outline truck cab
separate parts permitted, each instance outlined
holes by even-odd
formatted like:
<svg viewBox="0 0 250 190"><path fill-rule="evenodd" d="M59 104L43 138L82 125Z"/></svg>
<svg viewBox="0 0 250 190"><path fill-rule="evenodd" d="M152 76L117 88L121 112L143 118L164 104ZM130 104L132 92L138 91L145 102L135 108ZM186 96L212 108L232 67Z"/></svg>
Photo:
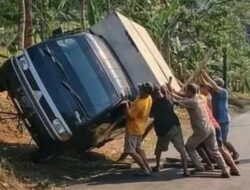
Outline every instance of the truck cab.
<svg viewBox="0 0 250 190"><path fill-rule="evenodd" d="M130 83L128 78L117 61L115 57L101 38L92 34L80 33L81 34L66 35L37 44L21 52L21 54L13 57L7 61L1 69L1 75L4 81L5 86L21 115L24 116L26 126L35 141L39 146L42 152L50 153L61 147L73 145L86 149L96 146L101 143L97 138L101 136L102 142L106 137L97 134L97 128L105 124L106 128L103 132L120 119L124 108L123 102L136 95L134 87Z"/></svg>

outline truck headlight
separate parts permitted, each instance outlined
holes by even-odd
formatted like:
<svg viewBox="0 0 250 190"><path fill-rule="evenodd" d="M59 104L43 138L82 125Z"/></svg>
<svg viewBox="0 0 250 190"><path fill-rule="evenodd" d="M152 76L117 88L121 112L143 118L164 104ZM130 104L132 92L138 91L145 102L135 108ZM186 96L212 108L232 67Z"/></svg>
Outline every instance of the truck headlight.
<svg viewBox="0 0 250 190"><path fill-rule="evenodd" d="M53 121L53 125L56 130L60 135L64 133L65 133L66 130L64 128L62 124L59 119L54 119Z"/></svg>
<svg viewBox="0 0 250 190"><path fill-rule="evenodd" d="M25 71L29 69L29 65L25 57L24 56L19 59L19 63L23 71L24 70Z"/></svg>

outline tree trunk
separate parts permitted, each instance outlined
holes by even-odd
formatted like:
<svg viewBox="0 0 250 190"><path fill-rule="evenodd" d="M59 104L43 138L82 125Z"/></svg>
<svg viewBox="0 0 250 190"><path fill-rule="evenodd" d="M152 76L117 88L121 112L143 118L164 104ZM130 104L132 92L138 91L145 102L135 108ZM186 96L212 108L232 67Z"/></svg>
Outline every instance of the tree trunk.
<svg viewBox="0 0 250 190"><path fill-rule="evenodd" d="M171 44L170 40L171 40L170 32L168 30L167 32L166 37L166 41L167 45L166 43L167 58L167 62L170 67L171 68L172 68L171 57Z"/></svg>
<svg viewBox="0 0 250 190"><path fill-rule="evenodd" d="M45 28L44 25L44 20L42 19L45 19L44 13L42 13L42 15L40 19L39 18L39 22L40 32L39 30L41 40L44 41L45 40L44 29ZM45 9L45 1L41 1L39 5L40 9L40 10L44 11Z"/></svg>
<svg viewBox="0 0 250 190"><path fill-rule="evenodd" d="M160 3L164 5L167 5L168 4L167 0L160 0Z"/></svg>
<svg viewBox="0 0 250 190"><path fill-rule="evenodd" d="M223 73L224 87L227 88L227 48L223 48Z"/></svg>
<svg viewBox="0 0 250 190"><path fill-rule="evenodd" d="M250 91L250 86L248 82L247 77L245 80L245 85L248 91Z"/></svg>
<svg viewBox="0 0 250 190"><path fill-rule="evenodd" d="M161 52L165 60L170 68L172 67L171 62L171 50L170 37L170 33L171 32L167 31L164 36L163 39L162 45L161 43L159 46L161 50Z"/></svg>
<svg viewBox="0 0 250 190"><path fill-rule="evenodd" d="M82 30L85 30L86 29L85 18L86 3L86 0L79 0L80 4L80 21Z"/></svg>
<svg viewBox="0 0 250 190"><path fill-rule="evenodd" d="M21 48L23 49L28 47L32 45L32 14L31 16L32 8L32 0L22 0L22 8L23 12L22 35L22 43Z"/></svg>
<svg viewBox="0 0 250 190"><path fill-rule="evenodd" d="M19 16L20 20L19 18L18 31L18 48L19 50L23 48L23 29L24 23L23 25L24 21L23 19L24 11L23 0L18 0L19 12Z"/></svg>
<svg viewBox="0 0 250 190"><path fill-rule="evenodd" d="M110 0L106 0L107 8L107 12L110 13L111 9L111 4Z"/></svg>

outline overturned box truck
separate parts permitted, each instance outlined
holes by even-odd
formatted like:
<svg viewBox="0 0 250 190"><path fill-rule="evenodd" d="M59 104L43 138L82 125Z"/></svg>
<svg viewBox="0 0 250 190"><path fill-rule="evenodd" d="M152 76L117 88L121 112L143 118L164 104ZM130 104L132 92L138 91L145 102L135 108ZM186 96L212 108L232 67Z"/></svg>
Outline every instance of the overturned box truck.
<svg viewBox="0 0 250 190"><path fill-rule="evenodd" d="M17 110L20 114L27 129L39 148L38 159L47 159L54 155L59 154L66 150L78 149L85 150L102 145L111 139L124 128L125 105L124 102L135 98L137 94L137 84L142 82L149 81L159 84L165 83L172 74L163 58L147 32L143 27L127 18L118 12L112 12L104 19L99 23L90 28L87 32L71 34L64 34L37 44L25 49L18 55L12 57L3 64L0 69L0 91L7 91ZM173 84L178 90L179 86L173 76Z"/></svg>

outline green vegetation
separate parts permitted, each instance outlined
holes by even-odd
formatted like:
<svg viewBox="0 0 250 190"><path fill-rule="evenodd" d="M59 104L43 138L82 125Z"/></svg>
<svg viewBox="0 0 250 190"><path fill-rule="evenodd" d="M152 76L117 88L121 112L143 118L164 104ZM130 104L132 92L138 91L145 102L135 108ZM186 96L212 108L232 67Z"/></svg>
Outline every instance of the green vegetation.
<svg viewBox="0 0 250 190"><path fill-rule="evenodd" d="M212 75L216 75L223 76L223 72L228 78L228 86L235 91L250 91L250 52L249 45L246 41L246 24L250 23L250 0L73 0L45 0L41 1L37 0L0 0L0 41L1 47L9 51L1 51L0 57L9 56L25 46L29 45L29 40L26 44L22 44L27 37L32 37L31 43L35 43L48 38L56 27L60 26L65 30L79 29L83 30L94 24L104 17L110 11L116 9L138 22L147 28L165 58L178 78L182 79L196 68L198 62L209 49L213 49L213 56L208 65L209 71ZM31 22L24 24L24 13L30 17ZM227 68L223 67L223 61L227 64ZM24 7L30 4L31 8ZM26 26L31 28L25 30Z"/></svg>

